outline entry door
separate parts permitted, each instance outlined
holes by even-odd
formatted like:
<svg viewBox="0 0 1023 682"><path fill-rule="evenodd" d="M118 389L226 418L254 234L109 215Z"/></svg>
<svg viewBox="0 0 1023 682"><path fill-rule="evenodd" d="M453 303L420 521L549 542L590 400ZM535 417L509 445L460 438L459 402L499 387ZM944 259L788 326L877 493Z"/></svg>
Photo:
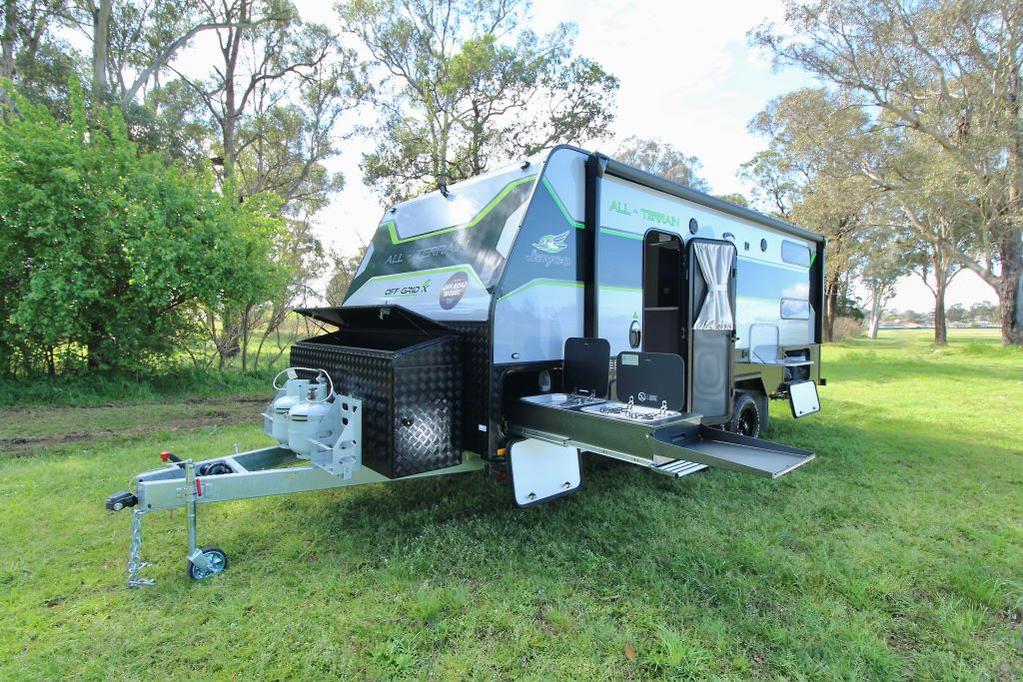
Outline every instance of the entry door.
<svg viewBox="0 0 1023 682"><path fill-rule="evenodd" d="M646 352L669 353L683 355L683 330L685 298L684 281L683 243L678 235L651 230L645 234L643 258L643 288L642 349Z"/></svg>
<svg viewBox="0 0 1023 682"><path fill-rule="evenodd" d="M732 242L693 238L687 244L688 305L687 310L688 366L689 372L688 410L710 419L730 417L732 406L733 362L735 327L736 250Z"/></svg>

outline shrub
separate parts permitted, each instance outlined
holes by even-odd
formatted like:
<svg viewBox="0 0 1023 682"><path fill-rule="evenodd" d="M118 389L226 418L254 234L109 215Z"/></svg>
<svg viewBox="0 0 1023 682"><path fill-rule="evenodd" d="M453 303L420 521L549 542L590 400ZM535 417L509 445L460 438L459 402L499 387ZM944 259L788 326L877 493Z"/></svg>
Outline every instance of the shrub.
<svg viewBox="0 0 1023 682"><path fill-rule="evenodd" d="M850 317L839 317L835 320L833 336L833 341L841 341L862 336L865 332L861 321Z"/></svg>
<svg viewBox="0 0 1023 682"><path fill-rule="evenodd" d="M130 370L151 366L199 331L197 306L220 309L238 300L252 300L282 280L271 257L271 246L287 234L274 197L251 197L239 205L232 192L220 192L210 173L189 171L154 154L141 154L129 138L119 110L98 109L91 120L86 116L80 89L71 83L71 121L59 121L43 106L33 105L7 88L0 128L0 326L0 373L26 375L80 368Z"/></svg>

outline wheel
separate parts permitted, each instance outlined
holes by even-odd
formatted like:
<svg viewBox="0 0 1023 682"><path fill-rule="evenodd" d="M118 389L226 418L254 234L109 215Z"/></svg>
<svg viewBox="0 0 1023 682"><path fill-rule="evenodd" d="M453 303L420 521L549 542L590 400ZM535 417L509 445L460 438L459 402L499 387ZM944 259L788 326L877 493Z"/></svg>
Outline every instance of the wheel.
<svg viewBox="0 0 1023 682"><path fill-rule="evenodd" d="M760 409L757 401L751 394L743 392L736 395L731 421L727 425L727 430L740 435L756 438L760 436L762 423Z"/></svg>
<svg viewBox="0 0 1023 682"><path fill-rule="evenodd" d="M765 394L759 392L754 394L760 414L761 425L760 429L761 435L770 430L770 413L769 408L771 401Z"/></svg>
<svg viewBox="0 0 1023 682"><path fill-rule="evenodd" d="M201 476L213 476L233 473L230 467L224 462L212 462L199 467L197 474Z"/></svg>
<svg viewBox="0 0 1023 682"><path fill-rule="evenodd" d="M190 560L188 562L188 574L191 579L197 581L205 580L223 572L228 567L228 560L225 552L216 547L203 547L202 552L210 565L210 569L204 569L197 566Z"/></svg>

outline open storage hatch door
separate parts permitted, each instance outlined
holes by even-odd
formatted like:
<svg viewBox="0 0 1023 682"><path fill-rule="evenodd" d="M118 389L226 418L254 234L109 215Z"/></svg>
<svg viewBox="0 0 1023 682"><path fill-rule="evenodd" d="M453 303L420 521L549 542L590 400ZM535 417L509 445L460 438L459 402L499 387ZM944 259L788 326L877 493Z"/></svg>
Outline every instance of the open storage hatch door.
<svg viewBox="0 0 1023 682"><path fill-rule="evenodd" d="M400 306L368 306L362 307L297 309L300 314L336 326L340 330L294 343L291 352L291 365L325 370L329 374L338 393L359 399L363 402L364 465L389 478L397 478L460 464L462 460L462 370L459 335L448 327Z"/></svg>

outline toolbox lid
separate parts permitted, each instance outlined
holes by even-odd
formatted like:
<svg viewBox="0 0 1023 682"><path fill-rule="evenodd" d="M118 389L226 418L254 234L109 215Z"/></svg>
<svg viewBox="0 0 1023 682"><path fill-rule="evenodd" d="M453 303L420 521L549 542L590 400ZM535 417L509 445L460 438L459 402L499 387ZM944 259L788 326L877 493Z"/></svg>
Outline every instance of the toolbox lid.
<svg viewBox="0 0 1023 682"><path fill-rule="evenodd" d="M371 329L383 331L407 331L414 330L431 335L439 333L452 333L452 328L406 308L394 305L374 306L296 308L295 312L315 320L338 327L340 329Z"/></svg>

